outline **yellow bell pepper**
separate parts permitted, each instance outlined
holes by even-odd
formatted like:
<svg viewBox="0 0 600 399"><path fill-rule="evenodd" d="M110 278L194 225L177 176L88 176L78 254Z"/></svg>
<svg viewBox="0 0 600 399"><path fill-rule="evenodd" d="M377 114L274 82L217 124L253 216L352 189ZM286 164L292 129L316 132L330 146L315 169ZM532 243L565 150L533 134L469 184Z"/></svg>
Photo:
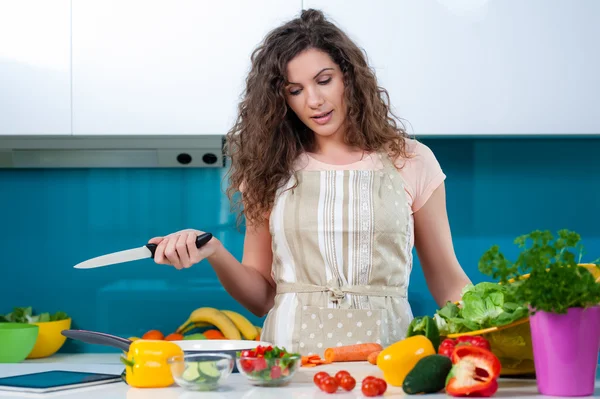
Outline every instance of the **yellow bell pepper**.
<svg viewBox="0 0 600 399"><path fill-rule="evenodd" d="M406 376L414 367L419 360L424 357L435 354L436 352L431 341L423 335L416 335L397 342L389 346L379 353L377 360L377 365L383 372L384 381L393 386L402 386L404 380Z"/></svg>
<svg viewBox="0 0 600 399"><path fill-rule="evenodd" d="M132 342L127 353L127 358L121 357L122 362L126 365L125 376L125 380L130 386L140 388L158 388L171 386L174 382L170 366L167 362L167 359L173 356L183 356L183 351L179 346L172 342L159 340L148 340L140 339Z"/></svg>

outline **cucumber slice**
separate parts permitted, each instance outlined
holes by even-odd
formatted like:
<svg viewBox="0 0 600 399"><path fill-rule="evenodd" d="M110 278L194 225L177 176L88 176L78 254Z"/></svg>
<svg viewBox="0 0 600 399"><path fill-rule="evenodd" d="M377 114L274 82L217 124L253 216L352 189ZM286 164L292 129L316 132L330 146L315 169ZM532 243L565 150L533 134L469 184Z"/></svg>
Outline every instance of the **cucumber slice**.
<svg viewBox="0 0 600 399"><path fill-rule="evenodd" d="M189 362L188 362L185 370L182 375L183 379L190 382L194 382L200 379L202 377L201 376L199 372L199 365L195 363Z"/></svg>
<svg viewBox="0 0 600 399"><path fill-rule="evenodd" d="M217 380L220 378L221 374L214 361L207 361L203 362L199 362L198 366L198 370L201 376L209 380Z"/></svg>

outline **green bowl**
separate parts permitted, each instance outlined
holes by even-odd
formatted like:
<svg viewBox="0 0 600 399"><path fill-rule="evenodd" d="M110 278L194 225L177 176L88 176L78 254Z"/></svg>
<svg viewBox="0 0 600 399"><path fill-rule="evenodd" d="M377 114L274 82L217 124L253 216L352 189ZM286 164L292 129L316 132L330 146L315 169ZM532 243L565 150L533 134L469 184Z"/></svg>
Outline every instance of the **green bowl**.
<svg viewBox="0 0 600 399"><path fill-rule="evenodd" d="M36 342L39 330L39 326L25 323L0 323L0 363L18 363L26 359L26 358L32 350Z"/></svg>

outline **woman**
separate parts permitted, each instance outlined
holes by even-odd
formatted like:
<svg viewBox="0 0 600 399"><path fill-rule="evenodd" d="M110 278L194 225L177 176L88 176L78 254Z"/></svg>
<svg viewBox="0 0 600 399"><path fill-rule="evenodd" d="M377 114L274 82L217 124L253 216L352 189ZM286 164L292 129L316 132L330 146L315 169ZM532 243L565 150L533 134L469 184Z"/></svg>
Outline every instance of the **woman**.
<svg viewBox="0 0 600 399"><path fill-rule="evenodd" d="M328 347L375 341L385 346L404 338L412 316L407 294L412 262L411 251L415 245L430 290L438 305L459 299L462 288L470 282L455 257L446 211L443 173L435 157L427 147L409 138L391 117L385 90L379 88L362 52L347 36L316 10L306 10L301 16L272 31L254 52L244 98L240 105L238 121L227 137L227 149L232 161L229 199L241 190L243 211L247 226L241 264L215 237L198 251L193 243L200 230L187 230L151 239L157 245L155 261L182 269L207 259L228 293L258 317L267 314L261 339L303 354L321 353Z"/></svg>

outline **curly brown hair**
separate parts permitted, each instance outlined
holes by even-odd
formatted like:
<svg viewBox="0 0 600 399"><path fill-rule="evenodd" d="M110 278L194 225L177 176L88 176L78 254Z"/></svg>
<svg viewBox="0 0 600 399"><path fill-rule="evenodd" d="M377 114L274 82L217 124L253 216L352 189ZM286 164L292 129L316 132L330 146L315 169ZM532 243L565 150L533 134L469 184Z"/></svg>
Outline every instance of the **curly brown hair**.
<svg viewBox="0 0 600 399"><path fill-rule="evenodd" d="M286 72L288 62L305 50L312 48L326 52L339 67L344 75L344 92L347 109L345 142L349 145L367 152L379 151L385 148L391 158L407 157L405 139L408 135L390 109L388 91L378 86L375 74L369 66L365 54L343 31L326 19L320 10L309 9L302 11L301 16L271 31L251 55L251 69L247 78L244 96L239 106L237 121L226 137L225 154L231 158L230 179L227 195L238 212L238 223L244 215L248 224L263 222L273 205L277 190L284 185L293 174L293 164L303 152L314 150L315 142L314 135L287 106L284 89L286 84ZM243 184L243 202L239 195L235 198Z"/></svg>

